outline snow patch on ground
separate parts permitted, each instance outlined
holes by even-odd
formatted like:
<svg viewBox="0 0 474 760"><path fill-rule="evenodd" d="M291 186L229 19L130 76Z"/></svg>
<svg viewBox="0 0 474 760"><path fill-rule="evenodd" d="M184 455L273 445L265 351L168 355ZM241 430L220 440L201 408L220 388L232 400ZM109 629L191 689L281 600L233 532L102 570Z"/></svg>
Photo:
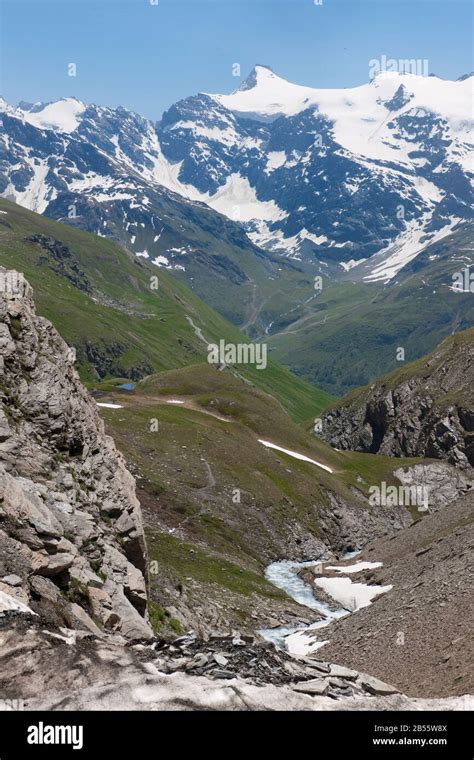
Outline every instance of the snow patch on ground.
<svg viewBox="0 0 474 760"><path fill-rule="evenodd" d="M285 647L290 654L298 656L306 656L316 651L329 642L329 640L321 641L316 641L314 638L303 631L299 631L286 637L285 642Z"/></svg>
<svg viewBox="0 0 474 760"><path fill-rule="evenodd" d="M286 161L287 156L285 151L269 151L265 169L265 173L269 174L278 168L284 165Z"/></svg>
<svg viewBox="0 0 474 760"><path fill-rule="evenodd" d="M48 159L35 160L25 156L25 161L33 172L33 176L24 191L16 191L10 183L5 194L6 197L10 197L10 192L16 203L38 213L43 213L49 203L48 196L51 192L46 182L46 178L49 171ZM54 198L54 193L52 193L50 199Z"/></svg>
<svg viewBox="0 0 474 760"><path fill-rule="evenodd" d="M359 572L366 569L374 569L382 566L384 564L381 562L366 562L362 561L353 565L341 566L325 566L325 570L333 570L343 574L350 574Z"/></svg>
<svg viewBox="0 0 474 760"><path fill-rule="evenodd" d="M333 470L329 467L306 456L290 450L283 448L268 441L260 439L257 441L266 447L279 451L299 460L308 462L313 464L325 470L330 473L333 473Z"/></svg>
<svg viewBox="0 0 474 760"><path fill-rule="evenodd" d="M316 245L326 245L329 247L342 247L347 243L337 244L324 235L317 235L308 231L306 228L301 229L298 233L292 236L286 238L282 230L270 231L267 224L261 221L252 232L248 233L248 237L256 244L270 250L286 254L288 258L299 259L299 250L306 239Z"/></svg>
<svg viewBox="0 0 474 760"><path fill-rule="evenodd" d="M14 611L32 614L36 614L25 604L18 599L0 590L0 613L7 611Z"/></svg>
<svg viewBox="0 0 474 760"><path fill-rule="evenodd" d="M229 147L233 147L241 142L239 136L229 123L228 127L222 128L217 126L209 127L190 121L179 121L171 127L173 132L187 131L191 131L194 137L202 137L222 143Z"/></svg>
<svg viewBox="0 0 474 760"><path fill-rule="evenodd" d="M270 221L277 221L286 217L287 213L281 210L274 201L260 201L257 197L256 191L250 184L248 180L236 172L227 177L224 185L212 195L207 194L201 196L201 200L214 209L235 221L248 222L254 219Z"/></svg>
<svg viewBox="0 0 474 760"><path fill-rule="evenodd" d="M461 220L457 217L453 217L450 222L435 233L427 233L425 228L430 216L426 214L419 220L414 220L407 224L407 228L394 242L374 255L372 259L373 265L370 273L364 277L364 280L374 282L379 281L388 282L407 264L412 260L429 245L439 241L451 233L453 229Z"/></svg>
<svg viewBox="0 0 474 760"><path fill-rule="evenodd" d="M384 586L370 586L364 583L358 583L354 582L349 578L335 578L319 577L313 582L346 609L353 611L370 605L373 599L383 593L390 591L393 587L392 585Z"/></svg>
<svg viewBox="0 0 474 760"><path fill-rule="evenodd" d="M340 265L346 272L349 271L354 267L358 265L367 260L368 259L365 258L357 260L352 259L347 262L341 262Z"/></svg>
<svg viewBox="0 0 474 760"><path fill-rule="evenodd" d="M154 264L160 267L161 266L168 267L169 265L169 260L166 256L159 255L153 260L153 264Z"/></svg>

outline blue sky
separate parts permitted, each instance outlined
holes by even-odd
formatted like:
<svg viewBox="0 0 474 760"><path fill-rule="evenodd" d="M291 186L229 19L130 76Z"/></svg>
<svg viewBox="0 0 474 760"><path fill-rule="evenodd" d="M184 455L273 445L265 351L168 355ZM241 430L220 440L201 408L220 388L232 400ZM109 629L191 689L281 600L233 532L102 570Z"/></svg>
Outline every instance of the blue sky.
<svg viewBox="0 0 474 760"><path fill-rule="evenodd" d="M430 71L446 78L455 78L472 70L472 12L469 0L322 0L322 5L315 5L314 0L159 0L156 6L149 0L0 0L2 57L0 91L9 102L51 100L71 94L87 102L115 106L119 104L155 119L175 101L199 91L230 92L236 88L255 63L265 63L288 80L316 87L342 87L360 84L368 80L369 60L385 54L390 57L428 59ZM68 77L67 64L73 62L77 67L77 77ZM232 76L233 63L241 64L242 79Z"/></svg>

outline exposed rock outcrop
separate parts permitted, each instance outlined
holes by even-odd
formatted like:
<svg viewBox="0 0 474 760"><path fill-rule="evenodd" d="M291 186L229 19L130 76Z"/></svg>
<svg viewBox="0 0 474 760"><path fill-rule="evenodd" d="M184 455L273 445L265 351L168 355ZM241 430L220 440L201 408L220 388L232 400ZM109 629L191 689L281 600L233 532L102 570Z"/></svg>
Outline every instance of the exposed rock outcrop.
<svg viewBox="0 0 474 760"><path fill-rule="evenodd" d="M47 320L36 315L30 286L19 273L2 270L0 278L0 610L11 608L13 598L50 624L89 630L98 635L116 633L128 638L149 638L152 634L147 617L146 571L147 561L140 506L135 494L135 484L111 438L106 435L94 401L89 397L74 368L74 353Z"/></svg>
<svg viewBox="0 0 474 760"><path fill-rule="evenodd" d="M335 408L328 411L324 416L321 437L337 448L377 453L394 456L419 456L445 459L462 469L474 465L474 328L452 336L435 349L428 357L391 374L371 385L352 393Z"/></svg>
<svg viewBox="0 0 474 760"><path fill-rule="evenodd" d="M394 474L404 487L410 489L421 489L426 496L426 505L427 511L435 511L451 504L474 488L474 478L471 470L460 471L444 462L419 464L395 470Z"/></svg>

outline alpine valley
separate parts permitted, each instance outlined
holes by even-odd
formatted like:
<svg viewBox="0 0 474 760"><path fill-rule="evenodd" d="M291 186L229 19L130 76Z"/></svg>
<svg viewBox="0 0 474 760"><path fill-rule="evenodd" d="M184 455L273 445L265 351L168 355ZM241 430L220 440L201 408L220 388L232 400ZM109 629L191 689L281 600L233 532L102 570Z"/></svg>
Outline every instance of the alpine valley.
<svg viewBox="0 0 474 760"><path fill-rule="evenodd" d="M232 95L200 93L174 104L156 124L123 108L88 105L69 97L53 103L2 103L0 141L0 529L0 705L21 703L27 710L468 710L474 705L472 575L474 460L474 330L469 126L472 76L457 80L385 73L354 89L322 90L291 84L259 64ZM209 361L209 346L255 349L262 362Z"/></svg>
<svg viewBox="0 0 474 760"><path fill-rule="evenodd" d="M0 189L4 197L47 216L112 239L131 252L169 270L207 303L256 340L267 340L275 358L329 392L339 394L396 367L396 347L404 345L407 359L416 359L454 331L472 326L474 317L469 288L453 289L453 278L472 264L472 152L471 75L449 82L438 77L383 72L359 87L335 90L315 89L290 83L259 64L232 95L198 93L174 104L156 124L123 108L88 105L69 97L53 103L1 104ZM357 360L364 345L364 363Z"/></svg>

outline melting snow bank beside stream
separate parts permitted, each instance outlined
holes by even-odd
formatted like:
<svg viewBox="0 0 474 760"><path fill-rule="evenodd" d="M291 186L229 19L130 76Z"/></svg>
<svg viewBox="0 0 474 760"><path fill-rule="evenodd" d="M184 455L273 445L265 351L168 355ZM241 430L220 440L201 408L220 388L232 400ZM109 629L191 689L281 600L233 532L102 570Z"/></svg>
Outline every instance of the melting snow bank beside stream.
<svg viewBox="0 0 474 760"><path fill-rule="evenodd" d="M324 617L307 626L281 627L259 630L260 635L267 640L295 655L308 655L327 644L330 640L317 640L309 632L328 626L332 621L348 615L363 607L369 606L375 597L391 590L392 586L379 586L353 582L349 577L316 577L315 589L298 576L299 569L320 565L320 560L300 562L284 560L270 564L265 571L266 578L277 587L285 592L298 603L321 613ZM353 565L341 566L325 566L326 570L349 574L382 566L382 562L360 562ZM325 602L316 597L317 586L342 606L334 610Z"/></svg>
<svg viewBox="0 0 474 760"><path fill-rule="evenodd" d="M347 609L353 612L363 607L369 606L375 597L392 589L393 585L383 586L373 586L363 583L354 583L351 578L343 577L322 577L315 579L315 584L332 597L337 602Z"/></svg>
<svg viewBox="0 0 474 760"><path fill-rule="evenodd" d="M281 627L258 630L261 636L279 647L286 648L291 654L308 654L323 645L319 642L315 642L311 637L307 635L306 631L326 626L332 621L350 613L345 609L331 610L330 606L316 597L311 586L301 579L298 574L299 569L316 566L319 561L311 561L301 562L285 560L273 563L265 570L265 577L277 587L285 592L298 603L321 613L323 618L308 626L302 627Z"/></svg>
<svg viewBox="0 0 474 760"><path fill-rule="evenodd" d="M366 562L362 561L353 565L339 566L326 566L325 569L330 570L336 571L345 575L354 573L358 572L362 570L371 569L382 567L383 563L381 562Z"/></svg>

